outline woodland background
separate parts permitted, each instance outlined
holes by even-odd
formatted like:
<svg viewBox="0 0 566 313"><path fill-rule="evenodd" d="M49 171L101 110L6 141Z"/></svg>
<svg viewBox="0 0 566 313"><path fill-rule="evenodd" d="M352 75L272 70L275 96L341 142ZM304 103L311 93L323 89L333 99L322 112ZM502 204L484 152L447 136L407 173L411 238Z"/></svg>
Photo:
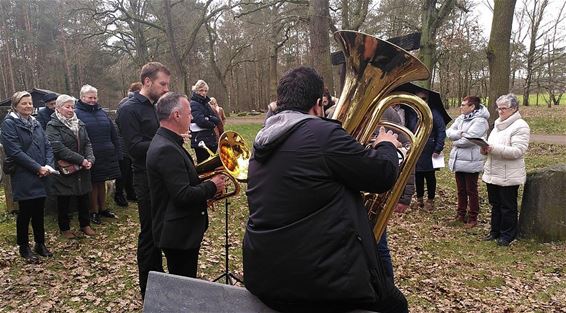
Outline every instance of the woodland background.
<svg viewBox="0 0 566 313"><path fill-rule="evenodd" d="M496 78L491 82L501 84L498 90L510 90L529 99L529 95L539 94L531 104L558 104L566 88L566 2L559 0L441 0L264 0L257 1L165 0L0 0L0 99L9 98L15 91L37 87L77 96L81 85L88 83L98 88L100 104L114 109L132 81L136 81L141 66L148 61L161 61L173 71L171 89L189 93L191 85L199 79L207 80L211 88L210 95L216 97L227 112L263 110L274 97L277 80L287 69L303 64L314 66L322 73L329 88L338 96L338 67L330 65L330 52L339 50L332 38L332 32L341 29L358 30L383 38L389 38L422 31L421 49L414 53L434 72L432 80L424 83L441 93L447 105L456 105L464 95L475 94L485 98L489 95L490 73L488 58L496 48L507 45L507 40L498 40L492 35L492 46L488 46L488 35L484 30L491 25L480 24L479 7L484 7L483 14L491 14L490 8L500 6L493 28L499 30L498 22L513 14L513 30L510 37L509 52L503 52L510 71L493 70L503 74L503 79Z"/></svg>

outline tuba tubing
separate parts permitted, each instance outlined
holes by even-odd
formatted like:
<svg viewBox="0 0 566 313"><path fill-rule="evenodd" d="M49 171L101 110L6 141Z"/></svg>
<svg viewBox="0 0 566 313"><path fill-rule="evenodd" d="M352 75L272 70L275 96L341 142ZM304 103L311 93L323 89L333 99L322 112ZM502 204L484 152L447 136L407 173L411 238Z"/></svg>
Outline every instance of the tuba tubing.
<svg viewBox="0 0 566 313"><path fill-rule="evenodd" d="M410 140L411 144L404 162L400 165L400 169L396 183L389 192L380 195L364 193L365 204L368 211L368 216L375 215L374 235L377 241L381 237L390 216L404 189L406 183L424 147L432 129L432 114L427 104L421 99L408 93L390 93L397 87L408 82L430 78L430 72L422 62L403 49L389 42L360 32L350 31L339 31L334 33L334 37L341 46L345 57L345 76L344 87L332 118L341 121L343 127L350 135L364 146L368 144L380 123L405 134ZM417 114L419 122L414 133L405 128L394 124L381 122L379 120L387 108L400 103L404 104L412 108Z"/></svg>

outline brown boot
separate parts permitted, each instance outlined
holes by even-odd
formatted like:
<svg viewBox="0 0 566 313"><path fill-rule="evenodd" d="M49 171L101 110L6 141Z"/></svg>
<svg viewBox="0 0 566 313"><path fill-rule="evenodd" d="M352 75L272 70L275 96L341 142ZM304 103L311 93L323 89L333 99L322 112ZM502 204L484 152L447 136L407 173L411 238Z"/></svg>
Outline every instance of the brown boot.
<svg viewBox="0 0 566 313"><path fill-rule="evenodd" d="M94 230L89 226L84 226L86 227L81 228L81 230L85 235L90 236L95 236L96 234Z"/></svg>
<svg viewBox="0 0 566 313"><path fill-rule="evenodd" d="M464 228L469 229L473 228L477 226L477 220L469 220L464 226Z"/></svg>
<svg viewBox="0 0 566 313"><path fill-rule="evenodd" d="M70 230L65 230L67 231L62 231L61 234L65 239L75 239L76 237L76 235Z"/></svg>
<svg viewBox="0 0 566 313"><path fill-rule="evenodd" d="M425 203L424 204L424 210L431 212L432 211L435 209L434 203L434 199L427 199Z"/></svg>

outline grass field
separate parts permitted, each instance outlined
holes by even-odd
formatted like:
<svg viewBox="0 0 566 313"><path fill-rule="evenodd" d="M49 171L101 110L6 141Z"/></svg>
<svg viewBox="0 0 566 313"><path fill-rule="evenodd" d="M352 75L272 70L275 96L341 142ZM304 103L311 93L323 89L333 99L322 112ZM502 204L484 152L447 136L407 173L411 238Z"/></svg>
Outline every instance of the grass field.
<svg viewBox="0 0 566 313"><path fill-rule="evenodd" d="M480 239L487 234L489 226L489 209L484 185L480 183L481 209L479 227L467 231L461 225L452 221L455 214L456 198L453 174L444 169L438 172L437 209L432 214L416 210L392 217L388 229L397 284L408 298L411 312L564 312L566 307L566 279L566 243L540 243L528 240L519 240L508 248L499 248L492 242L484 242ZM119 216L119 220L104 220L104 225L96 227L98 237L67 241L58 236L55 214L46 215L47 244L56 255L40 264L25 264L18 255L15 243L15 218L11 215L0 215L0 312L26 311L50 312L117 312L140 311L142 305L137 286L136 245L138 228L135 203L124 209L115 207L110 201L109 205ZM212 280L222 274L224 266L224 201L209 211L210 223L200 255L199 276L207 280ZM241 244L248 212L245 193L229 200L230 266L232 273L242 275ZM566 161L566 146L539 144L531 144L526 160L528 170ZM559 106L557 115L562 116L557 123L536 108L521 109L530 123L535 123L534 117L542 119L537 129L561 133L564 128L547 126L558 123L564 119L564 106ZM238 131L250 143L261 126L256 123L233 123L225 128ZM445 151L447 156L450 146L448 142ZM77 227L76 216L72 226Z"/></svg>

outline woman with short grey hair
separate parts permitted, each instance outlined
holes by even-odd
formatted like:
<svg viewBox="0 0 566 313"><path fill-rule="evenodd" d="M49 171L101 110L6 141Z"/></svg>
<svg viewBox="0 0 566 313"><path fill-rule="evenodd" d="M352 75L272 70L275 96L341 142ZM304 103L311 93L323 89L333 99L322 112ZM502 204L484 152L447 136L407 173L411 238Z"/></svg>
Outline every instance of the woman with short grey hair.
<svg viewBox="0 0 566 313"><path fill-rule="evenodd" d="M61 174L54 177L49 193L57 196L58 216L58 225L63 237L67 239L74 239L77 235L70 230L69 206L72 197L77 198L78 216L81 231L88 236L96 235L94 231L90 226L89 215L89 195L92 190L90 176L90 170L95 160L87 131L84 123L78 119L74 111L76 98L63 94L56 99L55 112L47 125L46 131L53 150L54 156ZM63 169L59 164L66 162L67 166ZM74 172L66 170L73 167Z"/></svg>
<svg viewBox="0 0 566 313"><path fill-rule="evenodd" d="M496 101L496 109L499 117L495 122L494 128L488 138L488 146L481 148L480 152L487 156L482 179L487 185L488 199L492 208L490 233L484 240L497 240L498 246L507 246L516 238L517 232L518 208L518 187L526 182L526 172L524 156L528 148L530 136L530 129L527 123L523 120L519 111L519 103L517 97L512 93L498 97Z"/></svg>

